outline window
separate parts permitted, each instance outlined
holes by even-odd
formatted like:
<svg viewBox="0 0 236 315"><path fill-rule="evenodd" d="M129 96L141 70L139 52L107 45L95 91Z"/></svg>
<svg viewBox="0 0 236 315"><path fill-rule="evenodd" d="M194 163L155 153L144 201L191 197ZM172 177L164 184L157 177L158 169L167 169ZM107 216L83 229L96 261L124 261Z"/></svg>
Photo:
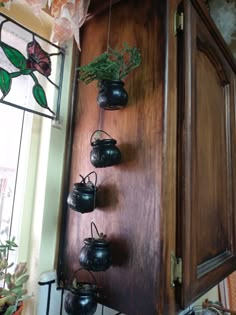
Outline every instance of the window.
<svg viewBox="0 0 236 315"><path fill-rule="evenodd" d="M28 300L24 314L33 315L37 298L38 280L41 273L55 268L55 261L57 246L58 227L63 180L63 169L66 152L66 136L70 111L70 94L72 82L71 77L73 63L72 52L73 45L72 41L67 45L64 72L64 78L61 96L60 124L53 120L29 113L0 103L0 144L1 148L0 161L0 237L6 238L9 234L18 236L17 242L19 246L16 259L20 261L27 261L30 277L28 285L29 293L33 294L34 298ZM12 14L12 18L17 20L21 18L23 22L29 22L28 27L37 19L26 12L23 4L15 3L7 14ZM32 86L26 89L18 85L19 92L14 91L13 101L19 95L26 101L30 99L32 105ZM42 20L39 16L37 28L40 32L44 31L49 34L48 26L42 25ZM51 90L50 82L43 88ZM21 37L22 44L25 48L25 41ZM16 48L20 50L19 43ZM52 99L56 98L52 94Z"/></svg>

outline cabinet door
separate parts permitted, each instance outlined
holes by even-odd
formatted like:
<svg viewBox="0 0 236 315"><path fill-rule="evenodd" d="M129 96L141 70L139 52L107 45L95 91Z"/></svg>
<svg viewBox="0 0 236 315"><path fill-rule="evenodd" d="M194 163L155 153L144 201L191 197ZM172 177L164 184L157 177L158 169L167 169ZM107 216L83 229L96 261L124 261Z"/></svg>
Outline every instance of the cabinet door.
<svg viewBox="0 0 236 315"><path fill-rule="evenodd" d="M206 9L198 1L186 0L183 5L184 19L184 31L178 34L178 92L178 140L177 217L177 254L183 258L183 282L177 290L183 308L219 282L236 268L235 233L235 208L234 204L235 192L234 170L235 166L235 97L234 93L235 67L234 59L228 54L228 50L210 18Z"/></svg>

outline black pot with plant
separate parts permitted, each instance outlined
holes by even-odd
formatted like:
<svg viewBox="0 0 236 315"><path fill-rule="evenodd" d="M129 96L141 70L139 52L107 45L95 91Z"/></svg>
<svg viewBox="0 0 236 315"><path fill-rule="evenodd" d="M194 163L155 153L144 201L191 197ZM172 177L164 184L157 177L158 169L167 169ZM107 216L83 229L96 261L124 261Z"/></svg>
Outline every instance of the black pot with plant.
<svg viewBox="0 0 236 315"><path fill-rule="evenodd" d="M67 199L67 203L70 208L78 212L82 213L86 213L91 212L95 209L96 203L96 197L97 189L96 184L97 180L97 176L96 172L92 171L88 175L84 177L81 175L79 176L83 179L78 183L74 183L72 191L69 194ZM90 179L90 177L93 173L95 177L95 182L93 183Z"/></svg>
<svg viewBox="0 0 236 315"><path fill-rule="evenodd" d="M119 149L116 145L117 141L110 136L109 134L102 130L95 130L90 139L90 143L92 147L92 149L90 153L90 160L91 162L96 168L112 166L120 163L121 159L121 153ZM103 135L106 135L110 138L102 139L102 138Z"/></svg>
<svg viewBox="0 0 236 315"><path fill-rule="evenodd" d="M84 270L90 274L93 280L93 283L88 282L84 282L78 281L75 277L72 284L69 288L67 295L66 294L64 305L66 313L70 315L94 315L97 309L97 304L100 296L99 289L97 285L96 280L92 273L90 271L83 268L79 268L74 272L74 276L78 272Z"/></svg>
<svg viewBox="0 0 236 315"><path fill-rule="evenodd" d="M91 237L84 239L84 245L80 251L79 258L80 265L84 268L88 270L97 272L100 271L104 271L108 269L112 264L112 257L110 243L106 238L106 235L103 233L99 233L97 228L94 222L91 222ZM96 239L93 235L93 229L94 227L96 231L98 236Z"/></svg>
<svg viewBox="0 0 236 315"><path fill-rule="evenodd" d="M129 45L125 43L123 49L119 51L118 49L113 49L109 47L108 50L92 60L91 62L86 65L82 66L78 68L79 72L79 80L87 84L91 83L93 81L98 81L98 89L99 91L97 99L98 105L102 108L108 110L116 110L122 108L126 106L128 101L128 95L124 87L124 80L132 70L136 68L140 65L141 61L141 54L139 50L135 47L129 47Z"/></svg>

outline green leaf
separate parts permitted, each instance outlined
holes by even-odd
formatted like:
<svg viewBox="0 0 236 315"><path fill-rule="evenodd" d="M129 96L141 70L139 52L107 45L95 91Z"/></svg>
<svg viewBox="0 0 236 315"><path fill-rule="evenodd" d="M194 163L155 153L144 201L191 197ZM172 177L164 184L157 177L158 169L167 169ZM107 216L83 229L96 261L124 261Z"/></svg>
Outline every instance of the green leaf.
<svg viewBox="0 0 236 315"><path fill-rule="evenodd" d="M22 70L25 69L27 64L25 56L19 51L16 49L10 46L3 42L0 42L0 46L3 50L6 56L13 65L17 68Z"/></svg>
<svg viewBox="0 0 236 315"><path fill-rule="evenodd" d="M11 295L11 292L8 290L3 288L1 291L1 296L7 296Z"/></svg>
<svg viewBox="0 0 236 315"><path fill-rule="evenodd" d="M44 90L41 85L37 83L37 84L34 85L33 90L33 95L38 104L42 107L48 110L54 115L56 114L48 107L47 102L46 95L44 91ZM32 74L31 75L32 77Z"/></svg>
<svg viewBox="0 0 236 315"><path fill-rule="evenodd" d="M46 95L44 91L44 90L40 84L35 84L33 88L33 93L34 97L38 104L44 108L48 108L47 102Z"/></svg>
<svg viewBox="0 0 236 315"><path fill-rule="evenodd" d="M20 288L22 287L18 288L19 287L15 288L12 290L11 289L11 293L12 293L20 297L21 297L27 293L27 290L25 289Z"/></svg>
<svg viewBox="0 0 236 315"><path fill-rule="evenodd" d="M29 279L29 275L24 275L20 276L20 277L16 279L15 284L16 286L20 286L24 284Z"/></svg>
<svg viewBox="0 0 236 315"><path fill-rule="evenodd" d="M32 73L32 69L22 69L21 72L22 75L27 75L31 73Z"/></svg>
<svg viewBox="0 0 236 315"><path fill-rule="evenodd" d="M4 314L5 315L12 315L16 309L17 308L13 305L12 305L8 307Z"/></svg>
<svg viewBox="0 0 236 315"><path fill-rule="evenodd" d="M5 70L1 68L0 69L0 89L4 96L5 96L9 93L11 86L12 79L11 78L10 74Z"/></svg>

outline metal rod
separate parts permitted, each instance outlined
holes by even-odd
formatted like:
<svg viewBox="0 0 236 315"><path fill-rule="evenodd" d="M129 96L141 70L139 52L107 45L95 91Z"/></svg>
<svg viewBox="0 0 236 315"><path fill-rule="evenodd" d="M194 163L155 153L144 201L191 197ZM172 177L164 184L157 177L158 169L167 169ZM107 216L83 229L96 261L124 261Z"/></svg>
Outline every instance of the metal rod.
<svg viewBox="0 0 236 315"><path fill-rule="evenodd" d="M46 315L49 315L50 306L50 302L51 290L51 282L48 287L48 291L47 304Z"/></svg>
<svg viewBox="0 0 236 315"><path fill-rule="evenodd" d="M65 54L62 54L61 59L62 57L61 62L61 67L60 72L59 85L57 101L56 112L56 120L59 121L60 119L60 115L61 101L62 85L63 80L64 64L65 58Z"/></svg>
<svg viewBox="0 0 236 315"><path fill-rule="evenodd" d="M0 103L4 103L3 104L11 106L21 110L29 112L35 114L48 118L53 119L56 117L48 115L41 112L36 111L29 108L26 108L20 105L14 104L4 100L0 100Z"/></svg>
<svg viewBox="0 0 236 315"><path fill-rule="evenodd" d="M22 118L21 129L19 145L17 161L16 173L15 178L14 190L12 206L12 211L10 224L10 228L9 235L11 236L12 227L13 219L14 207L15 203L16 191L18 176L19 170L20 158L21 154L21 150L23 134L24 126L25 116L25 112L24 110ZM9 251L8 254L9 256Z"/></svg>
<svg viewBox="0 0 236 315"><path fill-rule="evenodd" d="M61 297L60 310L60 315L62 315L63 307L63 299L64 293L64 289L61 289Z"/></svg>
<svg viewBox="0 0 236 315"><path fill-rule="evenodd" d="M48 289L47 304L46 311L46 315L49 315L50 305L51 289L52 282L53 283L55 283L55 280L50 280L52 281L43 282L39 281L38 284L42 286L47 285L48 285Z"/></svg>

